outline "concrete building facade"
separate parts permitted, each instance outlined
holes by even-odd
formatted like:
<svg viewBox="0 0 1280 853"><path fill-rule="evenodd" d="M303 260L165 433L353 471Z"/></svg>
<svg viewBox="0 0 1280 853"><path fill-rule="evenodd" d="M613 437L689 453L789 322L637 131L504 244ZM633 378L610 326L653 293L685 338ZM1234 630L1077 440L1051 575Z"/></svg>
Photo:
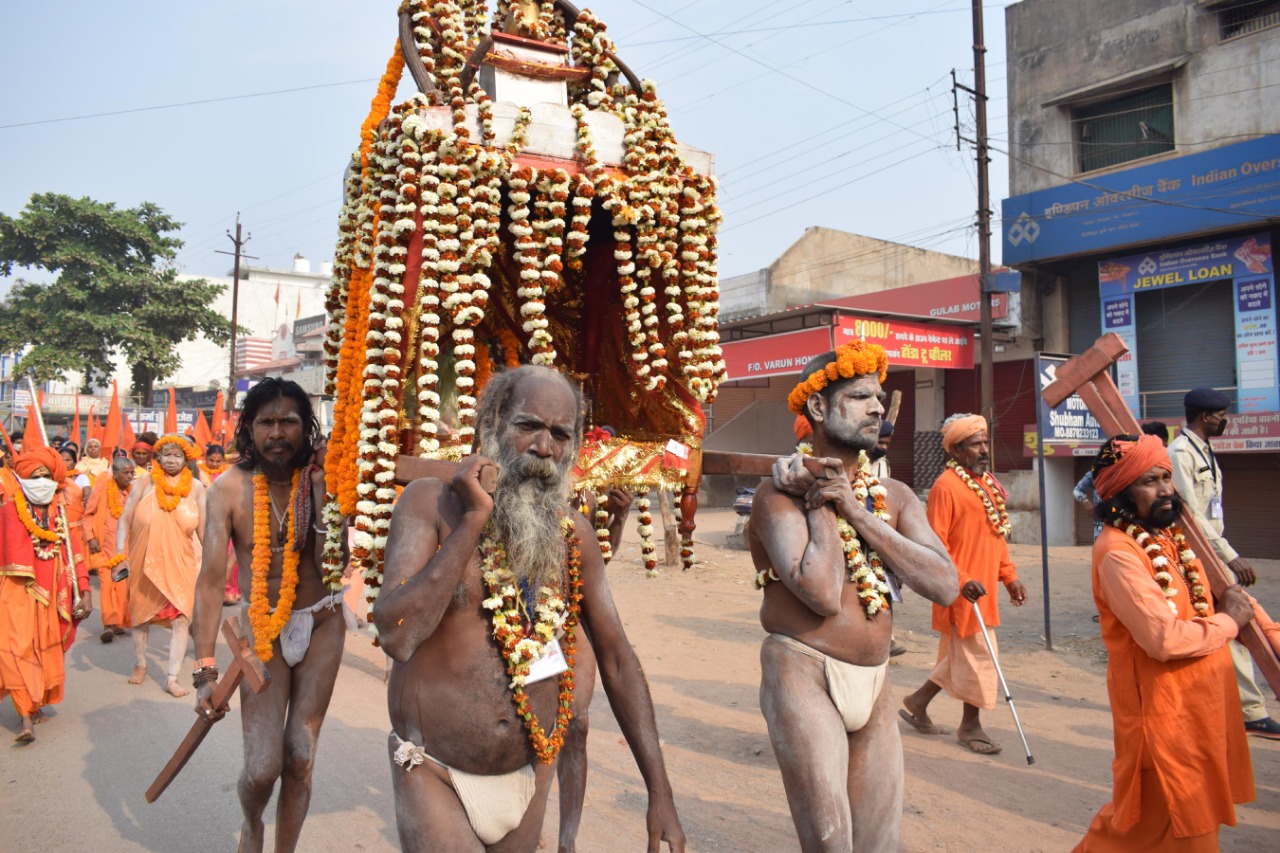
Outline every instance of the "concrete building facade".
<svg viewBox="0 0 1280 853"><path fill-rule="evenodd" d="M1159 420L1176 429L1182 422L1182 396L1193 386L1215 386L1232 396L1233 426L1219 446L1227 480L1227 535L1246 554L1274 556L1276 540L1260 510L1280 468L1280 364L1277 360L1275 274L1270 250L1280 237L1280 52L1280 3L1258 0L1025 0L1006 8L1009 172L1011 197L1003 202L1000 225L1004 263L1023 272L1023 318L1037 350L1079 354L1105 332L1121 334L1132 353L1117 365L1117 384L1141 420ZM1062 450L1047 461L1049 538L1054 545L1089 541L1088 512L1072 502L1069 489L1090 463L1097 443Z"/></svg>

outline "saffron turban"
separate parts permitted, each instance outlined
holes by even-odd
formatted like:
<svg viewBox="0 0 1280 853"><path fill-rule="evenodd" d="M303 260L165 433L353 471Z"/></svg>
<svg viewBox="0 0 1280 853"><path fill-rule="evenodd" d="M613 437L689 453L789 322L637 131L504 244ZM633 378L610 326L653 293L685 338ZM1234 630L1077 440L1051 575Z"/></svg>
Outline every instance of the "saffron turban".
<svg viewBox="0 0 1280 853"><path fill-rule="evenodd" d="M793 427L797 440L805 440L812 435L812 426L807 418L802 414L796 417Z"/></svg>
<svg viewBox="0 0 1280 853"><path fill-rule="evenodd" d="M41 467L47 467L52 475L53 481L60 484L67 478L67 468L64 460L59 452L47 446L41 446L23 450L15 459L13 467L18 477L22 479L31 479L34 472Z"/></svg>
<svg viewBox="0 0 1280 853"><path fill-rule="evenodd" d="M1158 437L1144 434L1135 441L1115 440L1111 444L1116 461L1097 470L1094 479L1094 487L1100 499L1104 501L1110 500L1126 489L1150 468L1157 467L1172 472L1172 465L1167 449Z"/></svg>
<svg viewBox="0 0 1280 853"><path fill-rule="evenodd" d="M985 418L980 415L969 415L950 422L943 426L942 431L943 448L946 453L951 454L957 446L975 434L988 428Z"/></svg>

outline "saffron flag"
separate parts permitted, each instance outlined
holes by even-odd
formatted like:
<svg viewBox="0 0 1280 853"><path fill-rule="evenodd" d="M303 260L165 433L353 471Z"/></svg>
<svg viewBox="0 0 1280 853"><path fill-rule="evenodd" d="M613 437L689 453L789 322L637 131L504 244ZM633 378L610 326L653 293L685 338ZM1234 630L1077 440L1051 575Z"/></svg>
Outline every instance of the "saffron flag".
<svg viewBox="0 0 1280 853"><path fill-rule="evenodd" d="M198 410L197 420L194 429L194 438L202 453L209 444L213 443L212 436L208 421L205 417L203 410Z"/></svg>
<svg viewBox="0 0 1280 853"><path fill-rule="evenodd" d="M218 391L213 412L211 428L212 437L215 442L224 445L226 444L226 437L227 419L224 404L223 391Z"/></svg>
<svg viewBox="0 0 1280 853"><path fill-rule="evenodd" d="M2 434L9 457L9 464L11 465L17 454L8 432L4 427L2 422L0 422L0 436Z"/></svg>
<svg viewBox="0 0 1280 853"><path fill-rule="evenodd" d="M122 415L119 402L118 389L115 381L113 379L112 396L102 438L103 450L103 456L108 459L112 458L114 449L121 447L128 449L122 442Z"/></svg>
<svg viewBox="0 0 1280 853"><path fill-rule="evenodd" d="M41 431L40 415L35 406L28 404L27 409L27 419L22 440L24 450L38 447L42 447L46 444Z"/></svg>
<svg viewBox="0 0 1280 853"><path fill-rule="evenodd" d="M136 436L131 421L126 415L122 420L121 446L127 451L131 452L136 440Z"/></svg>
<svg viewBox="0 0 1280 853"><path fill-rule="evenodd" d="M164 426L164 432L167 434L176 434L178 431L178 424L175 392L173 388L169 388L169 399Z"/></svg>

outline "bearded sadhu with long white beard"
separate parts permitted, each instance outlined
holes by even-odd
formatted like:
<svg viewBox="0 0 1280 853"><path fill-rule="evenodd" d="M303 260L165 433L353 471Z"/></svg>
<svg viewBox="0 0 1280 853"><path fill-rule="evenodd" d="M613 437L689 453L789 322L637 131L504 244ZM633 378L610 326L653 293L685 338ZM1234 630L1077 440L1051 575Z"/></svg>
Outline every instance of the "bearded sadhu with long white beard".
<svg viewBox="0 0 1280 853"><path fill-rule="evenodd" d="M648 850L656 852L664 839L673 851L684 850L684 838L664 766L648 685L614 607L592 525L570 505L569 473L583 434L581 394L564 377L549 368L526 366L496 375L484 389L477 411L477 453L464 461L450 483L427 478L410 484L395 507L386 555L384 586L373 612L383 648L394 660L387 693L393 731L388 742L401 846L406 850L477 850L532 851L537 848L549 789L571 716L585 713L593 692L596 664L621 729L635 757L649 793ZM492 497L480 485L492 468L499 474Z"/></svg>

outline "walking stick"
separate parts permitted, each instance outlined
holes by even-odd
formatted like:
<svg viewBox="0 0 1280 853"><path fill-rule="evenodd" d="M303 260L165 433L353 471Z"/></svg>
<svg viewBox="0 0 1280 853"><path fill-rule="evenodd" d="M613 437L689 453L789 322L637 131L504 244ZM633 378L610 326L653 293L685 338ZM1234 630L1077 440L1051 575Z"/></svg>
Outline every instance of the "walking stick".
<svg viewBox="0 0 1280 853"><path fill-rule="evenodd" d="M971 601L980 628L998 675L1005 697L1024 747L1028 765L1033 765L1035 761L1030 750L1028 742L1020 722L1006 681L999 664L977 602Z"/></svg>
<svg viewBox="0 0 1280 853"><path fill-rule="evenodd" d="M76 573L74 552L71 544L68 524L64 505L60 502L54 525L58 531L60 542L65 552L66 568L69 578L73 608L78 607L80 603L81 595L78 588L78 581ZM38 403L38 396L32 379L28 375L27 382L32 404L43 443L48 447L48 435Z"/></svg>

